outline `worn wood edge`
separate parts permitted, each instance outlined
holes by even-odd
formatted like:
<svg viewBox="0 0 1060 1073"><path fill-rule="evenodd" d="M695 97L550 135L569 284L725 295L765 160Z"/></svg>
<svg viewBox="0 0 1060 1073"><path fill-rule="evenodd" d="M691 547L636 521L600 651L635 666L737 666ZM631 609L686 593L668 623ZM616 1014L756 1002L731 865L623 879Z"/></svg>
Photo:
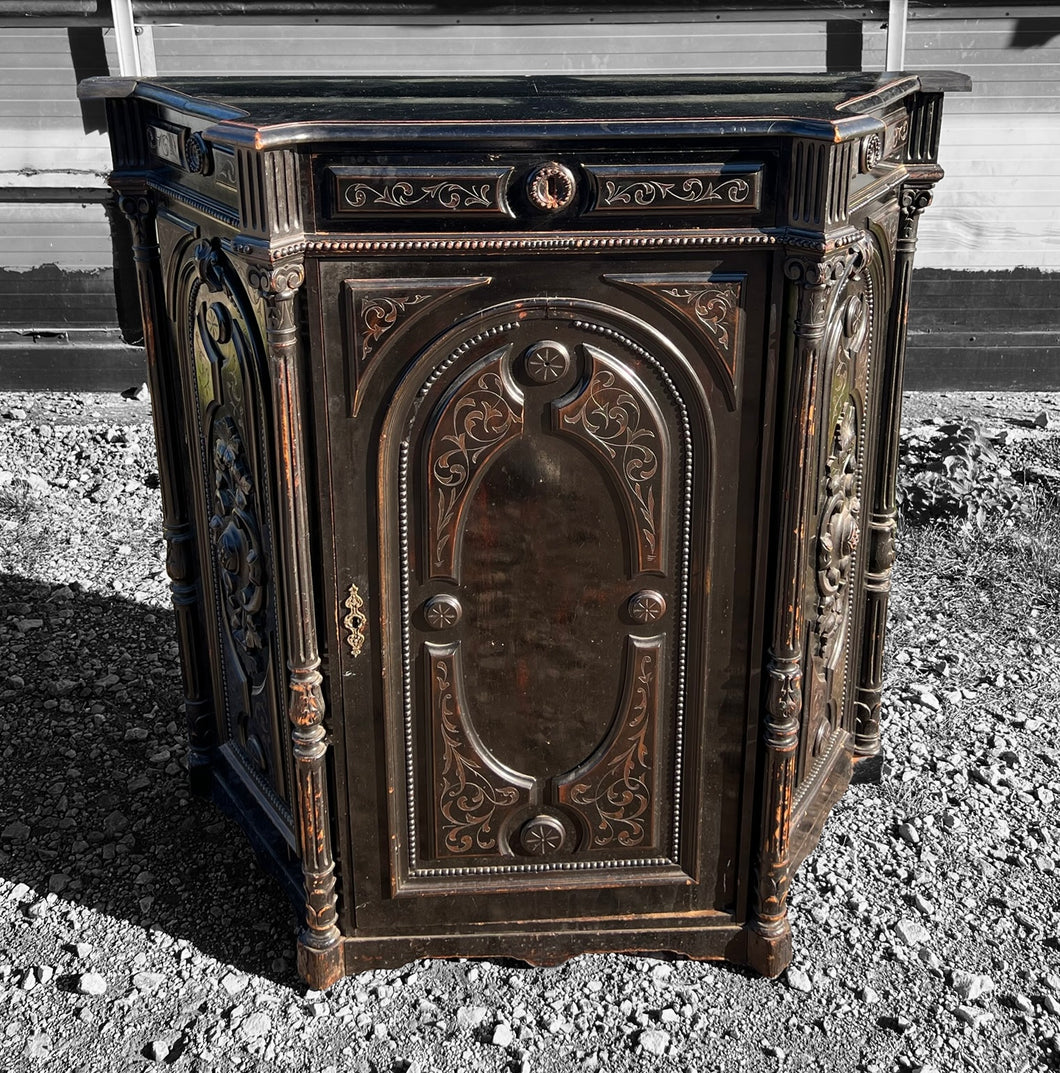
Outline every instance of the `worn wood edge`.
<svg viewBox="0 0 1060 1073"><path fill-rule="evenodd" d="M379 937L366 935L343 938L345 971L349 974L372 968L396 967L421 958L496 957L499 949L505 956L535 966L554 966L577 956L596 953L673 954L696 960L723 960L747 966L745 927L732 923L659 928L647 926L644 917L636 917L623 926L610 926L606 921L574 931L569 920L541 921L520 929L492 926L453 933Z"/></svg>
<svg viewBox="0 0 1060 1073"><path fill-rule="evenodd" d="M212 767L212 799L221 812L235 822L244 833L262 868L278 881L300 922L304 919L305 897L300 861L290 856L287 844L271 824L256 798L247 791L245 783L231 768L231 762L217 749Z"/></svg>
<svg viewBox="0 0 1060 1073"><path fill-rule="evenodd" d="M802 787L792 807L790 853L790 869L793 874L818 843L825 823L833 807L843 795L850 783L853 769L853 741L848 731L840 730L833 737L831 747Z"/></svg>

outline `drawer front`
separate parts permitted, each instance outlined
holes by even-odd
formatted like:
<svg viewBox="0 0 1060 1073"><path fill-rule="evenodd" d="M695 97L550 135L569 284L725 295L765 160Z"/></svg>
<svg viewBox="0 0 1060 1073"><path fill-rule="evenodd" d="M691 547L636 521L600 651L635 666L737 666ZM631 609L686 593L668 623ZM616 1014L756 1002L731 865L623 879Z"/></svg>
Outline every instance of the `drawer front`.
<svg viewBox="0 0 1060 1073"><path fill-rule="evenodd" d="M703 152L683 159L617 159L611 156L500 153L458 164L440 164L413 158L349 164L323 158L317 161L320 230L394 229L454 229L465 225L522 228L584 227L594 229L635 225L738 226L764 225L772 221L772 174L764 159Z"/></svg>

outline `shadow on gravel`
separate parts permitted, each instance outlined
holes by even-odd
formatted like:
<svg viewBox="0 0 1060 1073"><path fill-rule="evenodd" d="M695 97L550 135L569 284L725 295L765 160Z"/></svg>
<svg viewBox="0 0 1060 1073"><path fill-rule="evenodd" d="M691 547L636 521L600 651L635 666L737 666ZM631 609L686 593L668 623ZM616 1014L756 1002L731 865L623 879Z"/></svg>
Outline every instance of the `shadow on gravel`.
<svg viewBox="0 0 1060 1073"><path fill-rule="evenodd" d="M68 916L75 942L79 927L98 931L80 907L92 909L140 929L158 929L239 970L298 987L293 965L295 916L276 883L264 874L241 831L211 804L190 796L187 785L181 688L172 612L110 595L0 573L0 774L0 875L43 896L53 891L61 901L44 911ZM118 925L114 941L142 947L137 936Z"/></svg>

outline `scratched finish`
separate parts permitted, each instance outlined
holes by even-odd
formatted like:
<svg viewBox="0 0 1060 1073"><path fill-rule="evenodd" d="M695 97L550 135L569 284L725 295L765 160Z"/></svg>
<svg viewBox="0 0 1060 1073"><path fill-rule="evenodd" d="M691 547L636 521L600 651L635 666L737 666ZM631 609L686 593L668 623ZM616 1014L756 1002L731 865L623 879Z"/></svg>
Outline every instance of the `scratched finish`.
<svg viewBox="0 0 1060 1073"><path fill-rule="evenodd" d="M464 533L465 573L476 582L465 587L467 668L464 679L477 732L494 755L517 770L541 778L569 771L588 756L607 730L619 701L623 652L620 613L629 588L623 565L621 519L602 476L592 461L570 443L540 434L514 444L480 484Z"/></svg>
<svg viewBox="0 0 1060 1073"><path fill-rule="evenodd" d="M240 818L292 894L302 920L297 967L314 989L329 988L342 973L429 957L514 957L545 965L588 951L665 951L732 960L776 976L792 958L787 890L859 758L878 752L885 622L895 531L894 489L909 283L918 225L937 180L942 95L968 80L936 72L797 76L307 80L92 81L84 95L105 100L121 211L128 217L141 294L195 783ZM223 715L246 681L245 721ZM359 642L351 645L349 593L358 593Z"/></svg>

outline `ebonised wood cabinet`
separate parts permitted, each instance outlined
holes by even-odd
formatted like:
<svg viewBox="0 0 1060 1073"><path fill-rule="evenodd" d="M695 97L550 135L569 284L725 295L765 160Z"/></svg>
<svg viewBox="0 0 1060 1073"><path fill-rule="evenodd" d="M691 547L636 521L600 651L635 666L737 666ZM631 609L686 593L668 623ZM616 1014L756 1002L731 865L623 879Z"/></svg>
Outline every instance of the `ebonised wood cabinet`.
<svg viewBox="0 0 1060 1073"><path fill-rule="evenodd" d="M895 528L894 491L906 303L917 222L936 180L942 91L963 87L957 75L640 78L88 81L82 94L107 99L115 168L110 181L131 224L144 318L195 785L237 815L302 910L299 969L316 988L361 967L435 955L505 955L543 964L589 950L665 950L730 959L776 975L791 957L785 892L858 760L878 753L882 647Z"/></svg>

